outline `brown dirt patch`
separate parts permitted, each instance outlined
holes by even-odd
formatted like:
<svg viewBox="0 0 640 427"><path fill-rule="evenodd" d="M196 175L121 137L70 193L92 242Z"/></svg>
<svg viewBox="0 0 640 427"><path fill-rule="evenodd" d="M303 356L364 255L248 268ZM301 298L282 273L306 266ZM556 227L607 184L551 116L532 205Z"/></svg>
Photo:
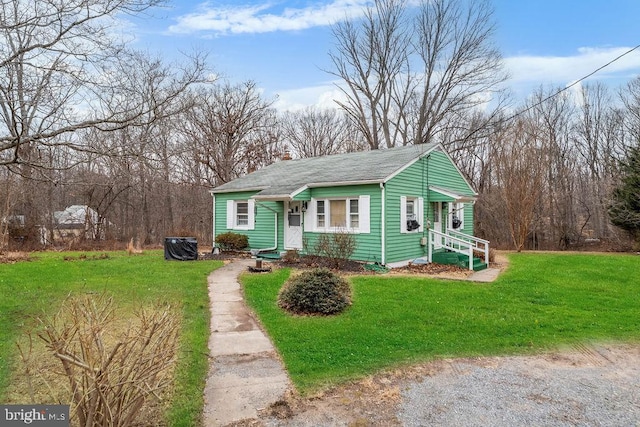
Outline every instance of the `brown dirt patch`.
<svg viewBox="0 0 640 427"><path fill-rule="evenodd" d="M360 262L348 260L340 260L338 261L325 257L313 255L305 255L289 259L284 259L276 263L280 266L301 269L322 268L326 268L337 271L347 273L365 273L364 264Z"/></svg>
<svg viewBox="0 0 640 427"><path fill-rule="evenodd" d="M0 264L11 264L23 261L30 261L30 254L27 252L0 252Z"/></svg>
<svg viewBox="0 0 640 427"><path fill-rule="evenodd" d="M456 266L431 263L429 264L410 264L404 267L391 269L391 274L409 275L422 275L432 277L463 280L469 277L473 273L466 269Z"/></svg>
<svg viewBox="0 0 640 427"><path fill-rule="evenodd" d="M214 260L229 261L235 259L246 259L251 258L251 254L249 252L233 251L222 251L217 254L210 252L198 252L198 260Z"/></svg>

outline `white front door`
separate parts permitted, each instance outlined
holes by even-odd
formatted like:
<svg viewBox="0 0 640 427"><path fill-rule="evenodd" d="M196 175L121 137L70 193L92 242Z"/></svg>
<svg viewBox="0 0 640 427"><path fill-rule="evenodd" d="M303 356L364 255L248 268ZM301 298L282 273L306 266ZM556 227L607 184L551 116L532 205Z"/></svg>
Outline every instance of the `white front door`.
<svg viewBox="0 0 640 427"><path fill-rule="evenodd" d="M438 232L443 233L443 226L442 222L443 218L442 211L442 202L432 202L433 216L433 224L432 229ZM436 249L442 247L442 238L436 235L434 244Z"/></svg>
<svg viewBox="0 0 640 427"><path fill-rule="evenodd" d="M303 244L302 221L302 209L301 202L297 201L292 201L285 204L285 231L284 235L285 243L285 249L302 249Z"/></svg>

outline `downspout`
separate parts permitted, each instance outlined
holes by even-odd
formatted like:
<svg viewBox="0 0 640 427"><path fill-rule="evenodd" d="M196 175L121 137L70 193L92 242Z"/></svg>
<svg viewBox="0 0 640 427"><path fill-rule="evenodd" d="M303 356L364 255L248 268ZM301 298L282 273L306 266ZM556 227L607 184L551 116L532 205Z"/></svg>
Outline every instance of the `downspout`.
<svg viewBox="0 0 640 427"><path fill-rule="evenodd" d="M215 207L216 209L215 202L215 194L211 192L212 198L212 213L213 211L212 220L212 248L215 248L215 236L216 238L215 230L215 226L216 212Z"/></svg>
<svg viewBox="0 0 640 427"><path fill-rule="evenodd" d="M385 184L380 182L381 196L381 264L385 266L386 260L386 226L385 228L386 220L386 205Z"/></svg>
<svg viewBox="0 0 640 427"><path fill-rule="evenodd" d="M424 217L422 219L424 223L423 228L423 238L426 243L425 249L428 254L428 259L431 263L431 249L430 233L431 227L431 222L428 215L424 214L429 211L430 204L429 195L429 170L430 158L431 154L429 153L424 159L424 163L422 169L422 193L424 204L423 209L424 211L422 216L426 216L426 222ZM426 167L426 183L425 180L425 165Z"/></svg>

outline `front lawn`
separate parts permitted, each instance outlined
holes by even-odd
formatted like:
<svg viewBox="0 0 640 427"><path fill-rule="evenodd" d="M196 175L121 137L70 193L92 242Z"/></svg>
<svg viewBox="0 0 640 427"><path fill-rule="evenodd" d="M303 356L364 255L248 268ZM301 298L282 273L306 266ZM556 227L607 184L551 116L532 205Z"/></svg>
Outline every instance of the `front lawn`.
<svg viewBox="0 0 640 427"><path fill-rule="evenodd" d="M276 305L277 292L290 273L288 269L279 270L267 275L244 275L242 279L247 300L259 316L282 356L293 381L303 394L323 386L370 374L380 369L437 358L448 357L535 353L583 341L640 341L640 255L549 254L528 253L510 255L510 267L493 283L489 284L395 276L356 276L351 279L354 291L353 306L338 317L293 317L282 312Z"/></svg>
<svg viewBox="0 0 640 427"><path fill-rule="evenodd" d="M62 300L69 294L96 293L107 293L113 297L120 310L131 313L135 308L159 302L167 302L181 308L182 324L179 355L174 392L169 411L166 417L168 424L174 426L190 426L199 424L203 405L202 395L208 366L207 349L210 314L208 304L207 277L210 272L223 265L217 261L178 262L164 260L162 251L147 251L142 255L129 256L123 252L107 252L105 258L99 253L39 253L32 255L32 260L13 264L0 264L0 403L6 402L6 391L9 384L21 372L15 342L35 325L35 317L45 312L51 314L57 310ZM24 403L28 403L29 396L24 396Z"/></svg>

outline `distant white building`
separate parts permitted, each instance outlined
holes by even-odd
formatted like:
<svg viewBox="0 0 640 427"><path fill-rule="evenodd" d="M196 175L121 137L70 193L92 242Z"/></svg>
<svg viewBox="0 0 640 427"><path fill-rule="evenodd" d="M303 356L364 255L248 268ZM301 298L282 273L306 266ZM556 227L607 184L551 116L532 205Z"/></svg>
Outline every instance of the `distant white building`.
<svg viewBox="0 0 640 427"><path fill-rule="evenodd" d="M101 223L100 217L96 211L90 207L85 205L71 205L64 210L54 212L54 224L53 237L54 241L61 240L71 240L81 238L92 240L104 239L104 230Z"/></svg>

